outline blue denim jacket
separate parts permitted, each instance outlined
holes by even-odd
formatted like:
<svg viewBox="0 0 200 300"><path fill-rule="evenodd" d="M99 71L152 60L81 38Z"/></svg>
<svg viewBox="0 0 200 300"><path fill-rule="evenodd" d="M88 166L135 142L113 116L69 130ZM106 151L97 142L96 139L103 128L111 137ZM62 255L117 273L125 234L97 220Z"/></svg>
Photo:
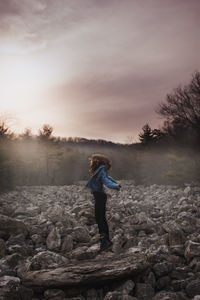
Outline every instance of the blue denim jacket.
<svg viewBox="0 0 200 300"><path fill-rule="evenodd" d="M107 175L104 165L101 165L90 178L86 185L87 188L91 189L92 192L96 191L100 191L101 192L106 193L105 189L104 189L103 185L105 185L109 188L119 190L119 184L117 184L115 180L110 176Z"/></svg>

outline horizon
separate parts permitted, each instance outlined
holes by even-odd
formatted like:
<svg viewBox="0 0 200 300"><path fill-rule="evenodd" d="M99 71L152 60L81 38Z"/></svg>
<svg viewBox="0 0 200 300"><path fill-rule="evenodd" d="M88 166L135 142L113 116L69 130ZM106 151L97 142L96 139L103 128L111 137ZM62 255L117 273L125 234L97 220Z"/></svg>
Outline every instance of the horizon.
<svg viewBox="0 0 200 300"><path fill-rule="evenodd" d="M5 1L0 0L0 61L1 65L0 74L0 118L8 118L11 129L19 134L29 127L34 135L42 128L43 124L48 124L54 128L53 136L68 137L80 137L88 139L101 139L115 143L138 142L138 135L147 122L152 129L162 126L162 119L156 114L155 110L160 102L164 102L167 94L172 92L174 88L188 83L193 73L200 68L199 52L200 48L200 42L197 38L200 24L199 14L200 10L200 2L196 0L186 1L168 0L163 3L156 0L147 1L115 0L105 1L89 0L76 2L63 0L56 2L52 0L45 2L41 0L9 0Z"/></svg>

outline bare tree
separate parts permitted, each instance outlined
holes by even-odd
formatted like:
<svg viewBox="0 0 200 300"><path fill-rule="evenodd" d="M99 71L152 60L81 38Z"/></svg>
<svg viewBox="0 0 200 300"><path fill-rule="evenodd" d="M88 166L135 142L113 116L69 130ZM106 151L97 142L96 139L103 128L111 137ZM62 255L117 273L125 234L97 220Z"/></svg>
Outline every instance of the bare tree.
<svg viewBox="0 0 200 300"><path fill-rule="evenodd" d="M20 133L20 137L22 140L26 140L27 141L31 140L32 136L32 133L30 128L26 128L24 132L21 134Z"/></svg>
<svg viewBox="0 0 200 300"><path fill-rule="evenodd" d="M180 86L173 91L172 93L167 95L165 103L161 103L156 111L161 116L166 119L165 125L167 124L171 131L178 128L179 130L182 126L182 129L192 129L194 133L200 137L200 72L195 72L192 77L192 79L189 84L182 87Z"/></svg>
<svg viewBox="0 0 200 300"><path fill-rule="evenodd" d="M39 131L39 139L44 140L50 140L52 137L53 129L54 128L47 124L44 124L42 129L40 130Z"/></svg>

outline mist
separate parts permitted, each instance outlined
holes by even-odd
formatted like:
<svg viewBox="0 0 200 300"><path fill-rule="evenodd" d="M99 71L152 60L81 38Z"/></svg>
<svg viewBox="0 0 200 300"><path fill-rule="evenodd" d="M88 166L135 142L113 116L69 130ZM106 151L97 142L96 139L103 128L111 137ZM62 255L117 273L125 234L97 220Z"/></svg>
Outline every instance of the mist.
<svg viewBox="0 0 200 300"><path fill-rule="evenodd" d="M119 180L134 180L135 184L146 184L144 185L157 184L182 185L186 183L194 182L199 180L199 169L200 163L198 151L190 148L184 148L180 146L153 145L146 147L141 143L126 145L109 142L101 140L89 140L78 138L72 138L66 139L50 136L46 138L39 136L20 137L1 139L1 150L0 154L1 160L1 167L0 176L2 189L17 186L34 185L65 185L74 184L80 181L85 181L89 179L89 169L88 158L94 153L101 153L106 155L112 159L112 166L109 174Z"/></svg>

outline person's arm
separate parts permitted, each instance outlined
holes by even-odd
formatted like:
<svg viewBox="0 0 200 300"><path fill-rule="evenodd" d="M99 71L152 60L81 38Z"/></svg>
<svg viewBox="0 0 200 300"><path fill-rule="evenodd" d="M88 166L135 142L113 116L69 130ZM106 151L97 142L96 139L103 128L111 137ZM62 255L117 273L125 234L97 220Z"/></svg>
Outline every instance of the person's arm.
<svg viewBox="0 0 200 300"><path fill-rule="evenodd" d="M101 172L101 179L104 185L105 185L109 188L119 190L120 188L119 184L118 184L114 181L109 178L111 177L107 175L104 168L103 168Z"/></svg>
<svg viewBox="0 0 200 300"><path fill-rule="evenodd" d="M108 179L110 179L112 182L117 183L111 176L107 175Z"/></svg>

